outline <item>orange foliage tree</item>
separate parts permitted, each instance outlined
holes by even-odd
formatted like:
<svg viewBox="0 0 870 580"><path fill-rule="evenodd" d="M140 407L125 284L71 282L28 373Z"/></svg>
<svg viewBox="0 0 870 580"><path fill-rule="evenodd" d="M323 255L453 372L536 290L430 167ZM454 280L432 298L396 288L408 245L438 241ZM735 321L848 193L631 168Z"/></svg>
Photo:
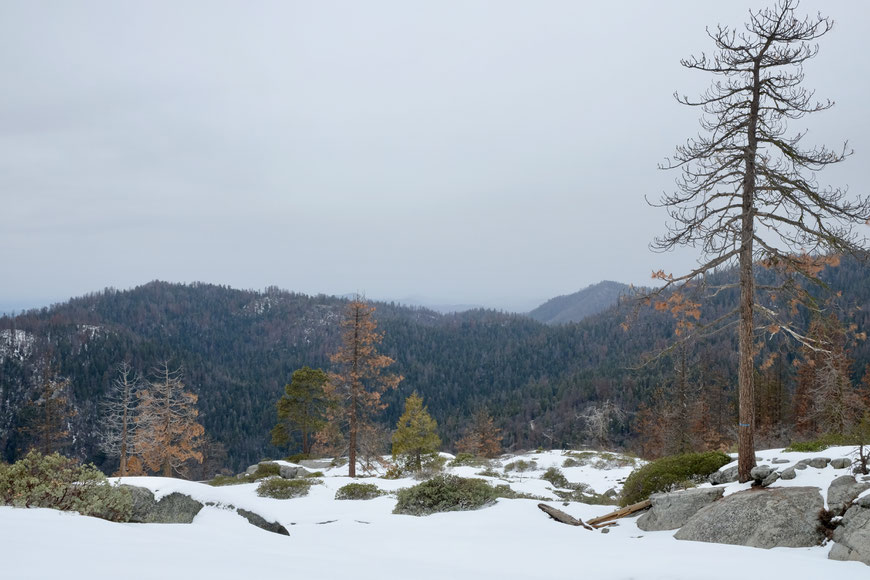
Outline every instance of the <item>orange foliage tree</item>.
<svg viewBox="0 0 870 580"><path fill-rule="evenodd" d="M187 392L183 383L181 370L171 370L165 361L155 372L156 378L148 383L148 386L137 393L139 400L134 448L148 469L161 473L166 477L172 477L173 472L179 472L187 460L202 462L202 455L199 449L204 431L203 426L197 422L198 412L196 405L198 399L197 395Z"/></svg>
<svg viewBox="0 0 870 580"><path fill-rule="evenodd" d="M345 445L349 456L348 477L356 477L357 452L370 430L372 415L386 406L381 399L382 393L397 386L403 377L383 372L385 368L395 362L392 358L378 353L377 348L384 335L377 331L377 324L373 316L375 308L358 298L348 304L341 326L341 347L330 357L337 370L329 374L329 381L324 388L334 404L327 409L327 425L318 435L318 443L330 443L332 448Z"/></svg>

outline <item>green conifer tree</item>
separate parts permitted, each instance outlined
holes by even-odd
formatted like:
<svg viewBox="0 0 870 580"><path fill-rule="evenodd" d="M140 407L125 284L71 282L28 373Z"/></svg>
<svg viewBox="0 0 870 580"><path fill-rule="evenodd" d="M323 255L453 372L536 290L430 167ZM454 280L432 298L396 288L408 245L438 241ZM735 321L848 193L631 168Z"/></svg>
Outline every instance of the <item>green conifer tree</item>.
<svg viewBox="0 0 870 580"><path fill-rule="evenodd" d="M285 386L285 393L277 403L278 422L271 432L273 445L282 446L289 444L291 432L297 431L301 434L303 454L310 455L312 445L312 436L325 426L325 413L331 401L324 390L329 376L322 370L305 366L293 372L291 382Z"/></svg>
<svg viewBox="0 0 870 580"><path fill-rule="evenodd" d="M420 396L415 392L405 400L404 411L397 424L397 428L392 437L392 455L395 460L400 460L404 469L415 471L420 471L424 465L436 457L441 441L437 433L437 423L429 414Z"/></svg>

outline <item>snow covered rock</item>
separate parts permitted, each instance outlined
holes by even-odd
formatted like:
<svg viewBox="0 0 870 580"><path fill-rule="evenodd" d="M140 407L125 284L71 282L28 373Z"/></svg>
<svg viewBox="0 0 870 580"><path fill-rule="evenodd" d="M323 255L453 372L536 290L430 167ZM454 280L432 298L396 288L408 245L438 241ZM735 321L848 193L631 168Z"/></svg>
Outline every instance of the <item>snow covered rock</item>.
<svg viewBox="0 0 870 580"><path fill-rule="evenodd" d="M133 500L133 507L130 522L137 523L190 523L203 507L202 503L180 493L174 492L162 497L159 501L155 500L153 492L146 488L128 485L121 486L129 489Z"/></svg>
<svg viewBox="0 0 870 580"><path fill-rule="evenodd" d="M857 505L848 509L842 520L841 525L835 530L833 535L834 545L829 553L829 559L836 560L859 561L870 566L870 510Z"/></svg>
<svg viewBox="0 0 870 580"><path fill-rule="evenodd" d="M819 524L819 514L824 505L818 487L790 487L786 488L758 488L733 494L702 508L674 535L675 539L738 545L763 548L784 547L805 547L819 545L823 539Z"/></svg>
<svg viewBox="0 0 870 580"><path fill-rule="evenodd" d="M638 528L645 531L656 531L677 529L682 526L703 507L721 498L724 493L724 488L718 487L711 488L700 488L671 493L654 494L649 498L653 507L638 518L637 523Z"/></svg>
<svg viewBox="0 0 870 580"><path fill-rule="evenodd" d="M858 483L852 475L844 475L833 480L828 489L827 498L828 509L837 515L841 515L861 493L870 488L870 483Z"/></svg>

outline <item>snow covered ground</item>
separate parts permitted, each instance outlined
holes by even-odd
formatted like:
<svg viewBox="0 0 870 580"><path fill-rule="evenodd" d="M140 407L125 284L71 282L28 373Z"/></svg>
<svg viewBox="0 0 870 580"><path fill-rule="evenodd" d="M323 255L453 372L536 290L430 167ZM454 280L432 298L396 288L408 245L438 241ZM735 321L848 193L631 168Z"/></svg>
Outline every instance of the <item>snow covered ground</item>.
<svg viewBox="0 0 870 580"><path fill-rule="evenodd" d="M145 579L204 579L289 578L420 579L658 579L693 580L743 577L826 578L841 575L870 578L870 569L861 563L827 561L828 547L766 550L674 540L672 532L641 532L630 517L605 533L559 524L546 517L531 499L500 499L495 506L476 511L443 513L424 517L393 515L394 494L365 501L334 501L335 490L349 482L345 467L326 470L322 485L314 485L307 497L283 500L256 497L256 484L219 487L165 478L125 478L125 482L150 488L159 496L177 491L220 505L203 509L192 524L121 524L50 510L0 507L0 577L8 580L105 577ZM600 494L619 484L633 468L609 456L602 460L584 455L585 465L562 468L567 456L557 450L504 458L493 467L495 483L508 483L517 491L552 497L552 485L539 478L549 466L560 467L570 482L584 482ZM287 526L289 537L262 531L221 505L244 507ZM794 481L778 481L776 485L817 485L822 488L845 470L806 468ZM614 508L553 500L548 503L585 520L607 513ZM816 455L831 457L847 456L851 448L834 448L819 454L759 452L765 463L777 456L793 462ZM389 480L374 478L358 479L390 492L416 483L413 479ZM519 459L536 465L523 472L502 469ZM467 466L449 470L459 475L474 475L482 469ZM748 486L732 483L727 494Z"/></svg>

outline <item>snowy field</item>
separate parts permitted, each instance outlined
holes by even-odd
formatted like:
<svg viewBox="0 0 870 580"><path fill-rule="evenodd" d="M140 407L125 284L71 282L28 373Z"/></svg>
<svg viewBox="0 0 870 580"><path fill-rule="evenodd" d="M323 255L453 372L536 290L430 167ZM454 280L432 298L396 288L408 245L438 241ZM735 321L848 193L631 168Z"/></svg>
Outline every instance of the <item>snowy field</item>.
<svg viewBox="0 0 870 580"><path fill-rule="evenodd" d="M729 579L746 576L800 579L835 577L870 578L870 569L862 563L827 561L828 547L766 550L674 540L673 531L641 532L629 517L605 533L555 523L537 508L537 499L500 499L494 506L471 512L452 512L420 517L391 514L397 500L393 494L366 501L334 501L335 490L349 482L345 467L326 470L322 485L314 485L307 497L283 500L256 497L256 483L222 487L164 478L125 478L124 482L151 488L158 497L176 491L220 505L204 507L192 524L121 524L45 509L0 508L0 578L5 580L110 578L235 580L256 578L461 580L468 579L671 579L676 580ZM567 456L557 450L503 458L492 466L499 476L486 478L495 483L508 483L516 491L554 498L552 485L539 478L549 466L559 467L570 482L584 482L600 494L616 486L633 470L622 461L602 460L563 469ZM816 485L824 492L829 481L846 472L828 467L821 469L807 468L793 481L779 481L774 485ZM247 508L286 526L289 538L258 529L222 505ZM571 503L566 506L558 498L547 503L585 520L610 512L614 507ZM780 450L758 452L766 464L775 456L794 462L811 456L846 457L852 448L833 448L821 453L784 453ZM392 491L418 483L412 479L388 480L374 477L356 479ZM518 459L536 462L533 468L520 473L502 468ZM462 467L448 470L462 476L475 476L482 468ZM726 494L746 488L749 484L731 484Z"/></svg>

